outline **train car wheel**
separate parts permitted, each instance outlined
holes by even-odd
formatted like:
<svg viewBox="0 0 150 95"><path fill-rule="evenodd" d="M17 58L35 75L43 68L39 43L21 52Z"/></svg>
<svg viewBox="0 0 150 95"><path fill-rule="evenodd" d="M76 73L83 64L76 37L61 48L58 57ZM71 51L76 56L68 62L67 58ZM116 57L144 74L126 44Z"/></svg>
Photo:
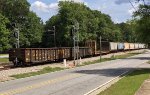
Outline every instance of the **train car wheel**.
<svg viewBox="0 0 150 95"><path fill-rule="evenodd" d="M21 67L24 67L25 65L23 61L20 61L19 64Z"/></svg>

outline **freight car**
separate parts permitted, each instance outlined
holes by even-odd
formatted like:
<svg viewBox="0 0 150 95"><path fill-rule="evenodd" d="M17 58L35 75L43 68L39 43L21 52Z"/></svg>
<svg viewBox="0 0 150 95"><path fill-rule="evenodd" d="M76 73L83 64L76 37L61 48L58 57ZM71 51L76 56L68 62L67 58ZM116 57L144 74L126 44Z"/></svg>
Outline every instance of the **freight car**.
<svg viewBox="0 0 150 95"><path fill-rule="evenodd" d="M92 49L92 56L95 56L100 54L100 43L98 43L94 40L88 40L90 41L86 41L85 46L86 47L88 47ZM102 41L101 44L101 53L106 54L110 52L110 42L106 41Z"/></svg>
<svg viewBox="0 0 150 95"><path fill-rule="evenodd" d="M135 48L134 43L130 43L130 50L134 50Z"/></svg>
<svg viewBox="0 0 150 95"><path fill-rule="evenodd" d="M139 49L139 44L137 43L134 44L135 48L135 49Z"/></svg>
<svg viewBox="0 0 150 95"><path fill-rule="evenodd" d="M128 43L124 43L124 50L127 50L125 51L130 50L130 44Z"/></svg>
<svg viewBox="0 0 150 95"><path fill-rule="evenodd" d="M25 48L11 49L9 53L9 61L11 61L13 62L15 66L22 65L26 65L34 63L34 64L36 63L38 63L36 64L45 62L62 61L64 59L70 59L70 60L74 58L74 49L70 47L63 47L61 48ZM78 53L79 56L77 57L83 57L81 58L92 56L100 55L100 49L102 54L106 54L108 53L121 51L126 50L144 49L146 45L145 44L133 43L122 43L114 42L102 41L101 46L101 50L100 48L100 44L97 44L95 40L91 41L93 40L86 42L85 47L80 47Z"/></svg>
<svg viewBox="0 0 150 95"><path fill-rule="evenodd" d="M118 51L123 51L125 47L124 43L118 43L117 48Z"/></svg>
<svg viewBox="0 0 150 95"><path fill-rule="evenodd" d="M118 49L118 43L116 42L110 42L110 52L116 52Z"/></svg>
<svg viewBox="0 0 150 95"><path fill-rule="evenodd" d="M146 48L146 44L136 43L129 43L125 42L127 43L118 42L114 42L102 41L101 44L102 48L101 46L101 52L104 53L109 53L113 52L124 51L133 50L142 49ZM97 44L95 40L90 40L92 41L87 41L90 43L86 43L86 47L92 48L93 54L95 55L99 55L100 53L100 45L98 42Z"/></svg>
<svg viewBox="0 0 150 95"><path fill-rule="evenodd" d="M25 65L29 65L33 63L36 64L34 63L48 62L59 61L63 59L73 59L74 55L74 51L73 50L75 49L68 47L64 47L62 48L27 48L11 49L9 52L9 61L12 61L15 66ZM92 55L92 51L91 48L84 47L80 47L79 50L79 57L87 57Z"/></svg>

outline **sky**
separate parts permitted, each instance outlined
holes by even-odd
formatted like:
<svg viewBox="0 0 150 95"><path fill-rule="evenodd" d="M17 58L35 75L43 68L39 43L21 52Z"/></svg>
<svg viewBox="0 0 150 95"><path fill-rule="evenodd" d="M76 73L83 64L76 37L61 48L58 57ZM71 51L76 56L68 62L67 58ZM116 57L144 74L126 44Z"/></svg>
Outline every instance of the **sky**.
<svg viewBox="0 0 150 95"><path fill-rule="evenodd" d="M127 20L132 19L132 14L135 10L136 9L138 8L139 3L134 2L132 2L136 0L130 0L131 1L135 8L135 9L132 7L129 1L129 0L73 0L72 1L76 2L81 3L83 3L89 7L93 10L98 10L102 12L103 13L110 15L112 20L116 23L126 22ZM59 1L64 1L66 0L29 0L27 1L31 4L30 9L31 10L35 12L44 22L46 21L54 15L56 15L57 14L59 9L58 4ZM66 1L71 1L71 0L68 0Z"/></svg>

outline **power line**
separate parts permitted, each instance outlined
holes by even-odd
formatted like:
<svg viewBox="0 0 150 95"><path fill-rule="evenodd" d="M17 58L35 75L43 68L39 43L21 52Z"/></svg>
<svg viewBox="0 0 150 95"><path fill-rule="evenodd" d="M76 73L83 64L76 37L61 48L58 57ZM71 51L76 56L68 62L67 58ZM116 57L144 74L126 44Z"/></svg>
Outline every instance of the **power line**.
<svg viewBox="0 0 150 95"><path fill-rule="evenodd" d="M134 9L136 12L136 9L130 0L127 1L129 1L131 5Z"/></svg>

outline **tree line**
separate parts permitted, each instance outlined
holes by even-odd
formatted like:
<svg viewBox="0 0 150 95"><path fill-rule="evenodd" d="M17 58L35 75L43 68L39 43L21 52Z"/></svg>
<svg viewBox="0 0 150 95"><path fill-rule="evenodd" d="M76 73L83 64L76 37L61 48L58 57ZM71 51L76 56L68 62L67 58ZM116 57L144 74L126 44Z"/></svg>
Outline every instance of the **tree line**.
<svg viewBox="0 0 150 95"><path fill-rule="evenodd" d="M103 40L113 41L124 42L146 42L148 43L150 41L149 32L150 19L148 10L150 9L149 5L142 5L138 8L140 9L134 13L134 15L136 19L134 19L125 23L116 24L112 21L110 16L99 11L90 9L90 8L85 5L81 3L76 3L72 1L71 2L67 1L64 2L62 1L59 2L59 9L58 14L57 14L53 16L44 24L40 17L39 17L32 11L30 11L30 4L26 1L28 0L0 0L0 51L6 51L10 49L11 48L15 48L16 40L14 36L14 30L15 28L19 29L20 33L19 35L20 39L20 47L23 48L37 47L41 47L45 48L54 47L54 31L52 31L54 26L55 26L56 44L57 47L61 47L72 46L72 32L71 32L73 27L78 21L79 25L79 39L80 43L84 43L86 41L90 39L93 40L98 40L99 36L102 36Z"/></svg>

